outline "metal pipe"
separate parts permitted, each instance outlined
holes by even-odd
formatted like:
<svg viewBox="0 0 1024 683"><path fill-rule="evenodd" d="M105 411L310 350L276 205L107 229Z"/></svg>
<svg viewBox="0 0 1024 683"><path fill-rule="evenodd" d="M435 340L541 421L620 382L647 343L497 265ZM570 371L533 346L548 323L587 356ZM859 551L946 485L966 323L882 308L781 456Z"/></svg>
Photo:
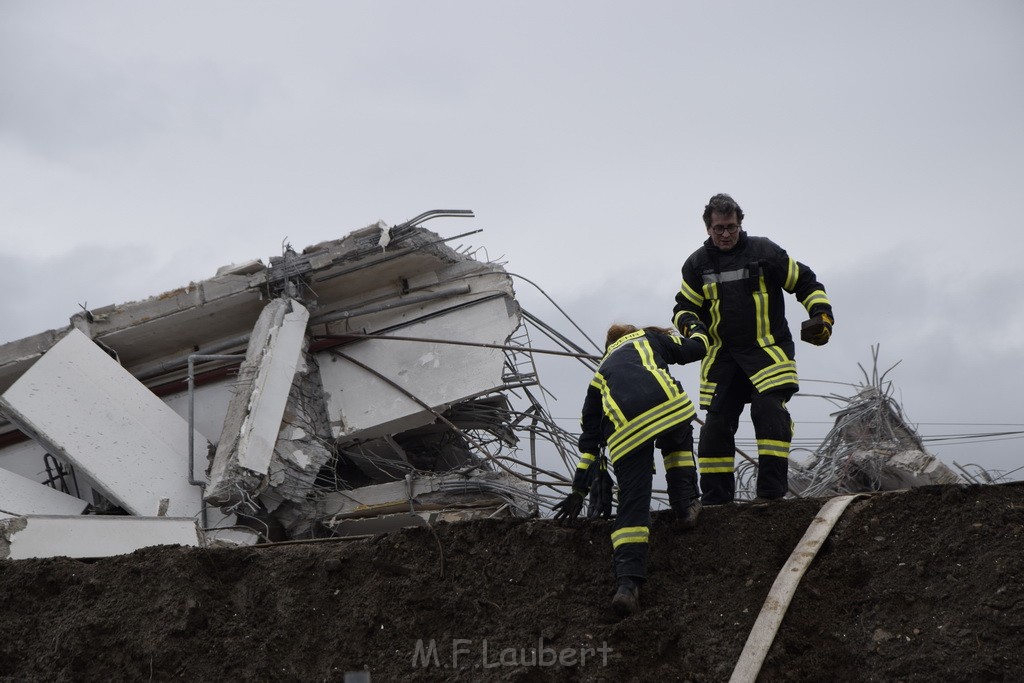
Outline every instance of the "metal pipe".
<svg viewBox="0 0 1024 683"><path fill-rule="evenodd" d="M425 212L395 227L413 227L428 220L439 217L475 217L472 210L450 210L438 209Z"/></svg>

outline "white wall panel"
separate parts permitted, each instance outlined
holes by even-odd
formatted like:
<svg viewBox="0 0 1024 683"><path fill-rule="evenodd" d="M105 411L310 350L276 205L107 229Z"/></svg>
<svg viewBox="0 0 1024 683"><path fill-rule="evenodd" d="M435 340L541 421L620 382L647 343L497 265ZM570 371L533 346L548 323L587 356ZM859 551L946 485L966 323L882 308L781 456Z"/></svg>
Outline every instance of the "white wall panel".
<svg viewBox="0 0 1024 683"><path fill-rule="evenodd" d="M103 494L135 516L193 516L201 511L201 488L188 484L188 424L80 331L72 330L40 359L0 397L0 404L13 422L49 450L87 474ZM207 441L197 432L192 433L196 454L207 453Z"/></svg>
<svg viewBox="0 0 1024 683"><path fill-rule="evenodd" d="M410 393L432 408L444 410L450 404L502 388L505 355L501 349L423 342L369 340L345 345L338 350L380 373L399 386L400 390L361 367L327 352L319 354L318 359L334 437L372 438L395 433L433 422L436 417L406 393ZM506 298L495 298L459 308L400 329L394 334L401 336L503 345L518 325L518 315L510 313Z"/></svg>
<svg viewBox="0 0 1024 683"><path fill-rule="evenodd" d="M20 515L38 514L55 515L78 515L86 508L87 502L1 468L0 468L0 510Z"/></svg>

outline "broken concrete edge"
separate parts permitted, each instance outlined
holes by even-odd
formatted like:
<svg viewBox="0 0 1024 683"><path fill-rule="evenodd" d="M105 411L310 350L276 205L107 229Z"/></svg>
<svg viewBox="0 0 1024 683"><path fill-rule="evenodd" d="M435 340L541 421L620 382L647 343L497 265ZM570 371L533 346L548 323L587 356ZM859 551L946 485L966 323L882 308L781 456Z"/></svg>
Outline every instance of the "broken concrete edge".
<svg viewBox="0 0 1024 683"><path fill-rule="evenodd" d="M304 355L306 326L309 315L307 309L293 299L275 299L265 306L253 328L245 358L239 370L236 391L231 400L210 471L209 479L204 498L209 503L220 507L240 503L245 495L259 495L258 487L265 481L292 384L298 371L305 368Z"/></svg>
<svg viewBox="0 0 1024 683"><path fill-rule="evenodd" d="M290 277L319 270L335 269L320 278L332 278L344 274L346 265L358 261L353 267L357 269L367 268L403 255L418 253L428 255L444 263L456 263L469 260L452 249L434 232L418 226L400 226L391 230L391 249L384 251L379 245L381 230L379 221L334 240L326 240L304 248L300 255L290 249L285 256L270 258L271 265L260 269L258 260L247 261L239 268L223 267L212 277L139 300L107 305L70 315L68 325L0 344L0 394L44 353L71 329L79 328L92 338L101 339L115 337L142 324L163 324L170 332L181 327L160 322L177 319L190 311L211 306L218 311L254 305L272 294L273 284L286 282ZM125 362L132 371L153 365L156 359L149 359L138 363ZM127 350L112 341L109 346L120 355ZM0 420L0 432L8 432L7 426ZM476 262L478 267L485 268L489 265Z"/></svg>
<svg viewBox="0 0 1024 683"><path fill-rule="evenodd" d="M61 515L26 515L0 519L0 559L24 559L54 557L68 557L86 559L128 554L142 548L162 545L201 547L206 545L204 533L195 518L88 515L73 516Z"/></svg>
<svg viewBox="0 0 1024 683"><path fill-rule="evenodd" d="M475 470L469 475L453 472L430 476L410 477L406 480L366 486L355 489L327 494L322 502L327 527L343 519L370 517L402 511L439 510L448 508L488 506L494 504L510 504L514 510L526 517L533 513L518 506L515 501L516 494L526 494L522 482L504 473Z"/></svg>
<svg viewBox="0 0 1024 683"><path fill-rule="evenodd" d="M72 330L0 396L5 413L50 453L87 475L101 494L130 513L145 516L163 513L175 517L196 514L201 508L200 493L183 478L181 465L190 443L206 444L205 438L189 428L189 424L79 330ZM117 437L104 439L105 434Z"/></svg>

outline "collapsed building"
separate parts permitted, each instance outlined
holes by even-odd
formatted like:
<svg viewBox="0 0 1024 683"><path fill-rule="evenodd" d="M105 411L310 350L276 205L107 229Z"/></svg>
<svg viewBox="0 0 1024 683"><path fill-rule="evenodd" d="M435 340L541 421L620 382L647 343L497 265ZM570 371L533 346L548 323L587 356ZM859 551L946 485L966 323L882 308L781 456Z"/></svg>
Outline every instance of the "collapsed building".
<svg viewBox="0 0 1024 683"><path fill-rule="evenodd" d="M243 544L375 534L406 526L493 516L530 516L562 496L576 461L576 435L562 430L548 412L534 359L536 354L568 355L594 371L598 359L520 306L509 274L500 263L476 260L477 251L448 244L473 232L444 238L420 225L434 218L473 217L470 211L430 211L395 227L381 222L297 252L288 247L280 257L224 266L214 277L140 301L85 310L72 316L69 326L0 345L0 559L58 555L97 557L157 544ZM791 495L817 497L965 481L929 453L893 399L891 383L877 373L877 368L853 397L831 397L841 405L834 426L806 464L790 459ZM737 496L753 498L757 461L738 450ZM541 332L562 350L540 350L531 344L530 329Z"/></svg>
<svg viewBox="0 0 1024 683"><path fill-rule="evenodd" d="M371 534L403 526L484 516L535 514L545 495L540 489L565 483L567 477L537 465L537 441L548 444L565 463L573 462L573 437L558 428L537 396L538 379L525 318L508 273L497 263L477 261L474 250L452 248L446 239L420 225L433 218L473 217L470 211L430 211L395 227L382 222L297 252L288 247L280 257L225 266L212 278L141 301L81 311L67 327L0 345L0 538L0 557L103 556L155 544L251 543ZM585 359L587 355L562 338L563 353Z"/></svg>

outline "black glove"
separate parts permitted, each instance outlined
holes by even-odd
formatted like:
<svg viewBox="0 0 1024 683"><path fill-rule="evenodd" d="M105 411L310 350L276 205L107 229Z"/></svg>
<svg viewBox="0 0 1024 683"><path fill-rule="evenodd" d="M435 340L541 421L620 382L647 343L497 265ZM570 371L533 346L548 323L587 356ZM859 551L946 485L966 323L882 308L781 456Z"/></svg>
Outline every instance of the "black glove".
<svg viewBox="0 0 1024 683"><path fill-rule="evenodd" d="M699 335L704 337L706 347L709 343L709 333L707 328L703 323L698 321L687 326L687 331L685 335L688 339Z"/></svg>
<svg viewBox="0 0 1024 683"><path fill-rule="evenodd" d="M833 320L829 314L822 313L804 322L801 327L801 339L806 342L820 346L826 344L829 340L832 332Z"/></svg>
<svg viewBox="0 0 1024 683"><path fill-rule="evenodd" d="M574 490L561 502L553 506L554 515L554 519L573 519L579 516L583 506L584 500L584 494Z"/></svg>
<svg viewBox="0 0 1024 683"><path fill-rule="evenodd" d="M588 518L602 517L606 519L611 518L613 499L613 481L607 470L606 459L602 456L596 481L590 493L588 512Z"/></svg>
<svg viewBox="0 0 1024 683"><path fill-rule="evenodd" d="M689 338L694 334L702 334L707 335L707 327L694 316L688 314L684 319L680 321L680 325L679 330L684 338Z"/></svg>

